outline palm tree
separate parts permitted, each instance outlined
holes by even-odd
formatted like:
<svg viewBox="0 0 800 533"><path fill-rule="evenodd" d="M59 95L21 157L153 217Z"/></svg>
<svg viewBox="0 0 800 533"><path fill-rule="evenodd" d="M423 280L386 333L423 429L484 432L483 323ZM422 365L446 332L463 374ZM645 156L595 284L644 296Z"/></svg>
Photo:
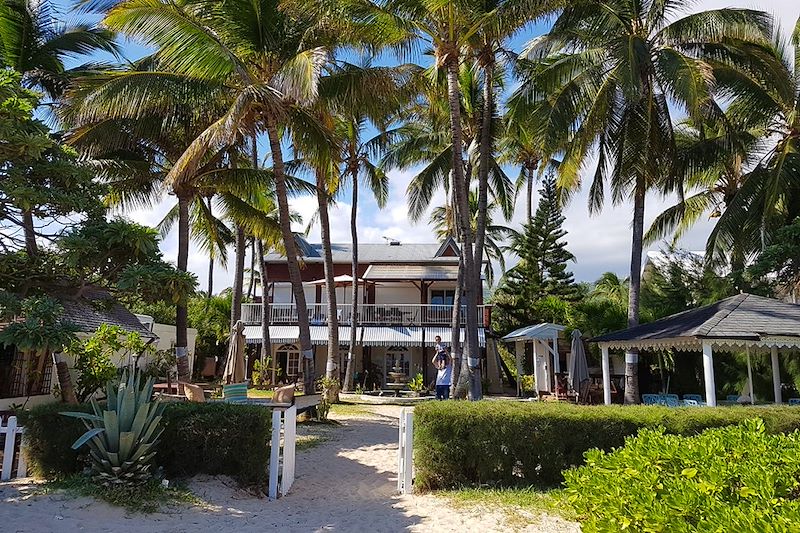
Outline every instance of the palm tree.
<svg viewBox="0 0 800 533"><path fill-rule="evenodd" d="M563 150L559 186L573 191L581 185L581 170L596 146L599 159L590 189L590 210L595 211L603 205L605 185L610 184L613 201L633 200L632 244L628 314L629 327L639 324L639 301L645 198L647 190L664 185L675 160L675 143L671 107L682 109L695 124L722 113L711 96L714 88L713 68L704 56L732 59L741 41L763 41L770 31L770 18L764 13L741 9L715 10L674 18L681 5L679 1L592 0L568 5L556 20L550 33L529 46L529 57L547 56L543 64L523 84L515 97L532 103L532 120L541 124L540 133L548 156ZM625 403L638 403L638 353L629 350L626 355Z"/></svg>
<svg viewBox="0 0 800 533"><path fill-rule="evenodd" d="M83 23L68 25L62 24L60 15L54 11L53 2L28 0L4 0L0 6L0 64L12 68L23 75L23 84L40 90L53 100L59 98L66 89L71 79L86 66L69 69L65 67L64 60L83 57L99 51L103 51L116 55L119 49L112 32Z"/></svg>
<svg viewBox="0 0 800 533"><path fill-rule="evenodd" d="M493 262L500 266L501 272L505 272L505 261L502 243L515 232L505 225L497 225L493 223L494 216L500 208L495 200L488 204L488 214L486 224L485 254L488 260L482 275L491 286L494 282L494 273ZM456 229L453 225L453 218L448 205L442 205L433 209L428 222L433 228L436 236L440 241L450 237L456 238ZM470 193L470 217L473 228L478 227L479 192L474 188Z"/></svg>
<svg viewBox="0 0 800 533"><path fill-rule="evenodd" d="M341 177L350 181L351 195L350 229L352 246L351 273L353 280L351 290L350 337L343 389L350 392L353 387L358 310L359 288L357 219L360 181L367 184L380 209L385 206L388 196L388 177L382 168L370 159L383 152L386 146L388 124L414 91L411 76L415 70L413 66L402 65L398 67L374 67L370 64L359 65L340 63L331 66L329 73L321 82L320 95L334 114L334 129L340 141ZM378 128L381 132L372 138L363 139L369 124Z"/></svg>
<svg viewBox="0 0 800 533"><path fill-rule="evenodd" d="M743 130L752 129L765 132L764 146L758 146L747 156L760 158L744 177L736 195L728 202L709 238L707 245L707 260L726 259L730 250L735 250L740 256L733 256L734 264L754 256L769 244L776 230L800 215L800 112L800 73L797 68L800 61L800 19L789 44L778 31L771 41L741 44L739 56L730 58L724 57L719 61L717 79L723 94L732 99L728 113L733 115Z"/></svg>
<svg viewBox="0 0 800 533"><path fill-rule="evenodd" d="M330 45L343 42L347 34L341 31L340 15L328 18L313 10L282 10L276 2L269 0L234 0L223 2L204 0L189 2L154 3L147 0L128 0L110 10L104 21L107 26L157 49L157 56L165 69L183 78L206 80L225 87L230 107L191 143L170 171L167 181L179 184L191 178L207 153L242 142L242 135L267 134L288 269L298 313L299 337L304 363L304 385L308 391L313 387L313 351L310 339L309 321L298 261L298 253L291 224L282 142L283 126L304 119L310 132L314 132L313 117L305 109L314 99Z"/></svg>
<svg viewBox="0 0 800 533"><path fill-rule="evenodd" d="M735 117L729 116L718 125L704 124L697 128L687 123L682 124L675 130L676 148L675 174L682 183L678 189L679 201L657 216L644 237L645 244L650 244L672 233L672 245L706 213L711 218L719 218L733 201L750 174L748 170L757 165L765 149L766 141L763 132L737 124ZM730 252L735 270L741 270L744 266L744 257L738 242Z"/></svg>

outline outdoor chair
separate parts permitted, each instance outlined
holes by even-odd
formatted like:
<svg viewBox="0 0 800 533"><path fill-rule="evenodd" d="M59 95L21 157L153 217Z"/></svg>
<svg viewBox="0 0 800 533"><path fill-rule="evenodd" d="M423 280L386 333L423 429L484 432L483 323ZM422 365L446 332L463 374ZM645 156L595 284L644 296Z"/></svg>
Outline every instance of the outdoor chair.
<svg viewBox="0 0 800 533"><path fill-rule="evenodd" d="M691 400L696 402L699 404L705 403L703 397L699 394L684 394L683 397L684 400Z"/></svg>
<svg viewBox="0 0 800 533"><path fill-rule="evenodd" d="M223 401L226 403L231 403L240 404L247 403L248 400L247 395L247 382L233 384L223 385Z"/></svg>
<svg viewBox="0 0 800 533"><path fill-rule="evenodd" d="M661 404L670 407L679 407L681 404L679 399L677 395L673 394L665 394L661 396Z"/></svg>
<svg viewBox="0 0 800 533"><path fill-rule="evenodd" d="M642 394L642 403L645 405L657 405L661 404L659 395L655 394Z"/></svg>
<svg viewBox="0 0 800 533"><path fill-rule="evenodd" d="M788 400L788 404L791 406L800 406L800 398L791 398Z"/></svg>
<svg viewBox="0 0 800 533"><path fill-rule="evenodd" d="M691 407L697 407L701 406L701 403L693 399L688 399L684 398L682 401L684 406Z"/></svg>
<svg viewBox="0 0 800 533"><path fill-rule="evenodd" d="M726 400L728 402L730 402L737 403L739 399L740 395L727 395Z"/></svg>

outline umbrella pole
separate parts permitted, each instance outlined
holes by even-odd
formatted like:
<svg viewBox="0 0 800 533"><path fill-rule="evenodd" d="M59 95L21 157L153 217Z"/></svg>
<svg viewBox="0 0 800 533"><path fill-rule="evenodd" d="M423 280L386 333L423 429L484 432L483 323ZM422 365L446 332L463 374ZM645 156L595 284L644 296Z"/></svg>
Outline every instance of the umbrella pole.
<svg viewBox="0 0 800 533"><path fill-rule="evenodd" d="M753 381L752 374L751 358L750 355L749 344L746 348L747 363L748 377L749 389L750 401L751 405L754 405Z"/></svg>

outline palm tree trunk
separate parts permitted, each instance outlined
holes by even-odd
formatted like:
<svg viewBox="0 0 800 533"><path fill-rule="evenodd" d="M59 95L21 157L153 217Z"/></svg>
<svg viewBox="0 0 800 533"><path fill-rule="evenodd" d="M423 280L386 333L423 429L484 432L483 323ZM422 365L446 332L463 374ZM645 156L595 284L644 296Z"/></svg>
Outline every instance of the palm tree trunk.
<svg viewBox="0 0 800 533"><path fill-rule="evenodd" d="M456 213L459 224L459 233L463 236L461 253L463 261L464 280L475 280L475 268L471 227L469 219L468 188L465 178L463 164L463 137L460 110L461 95L458 76L459 62L457 48L453 47L448 55L447 68L448 96L452 137L453 167L456 197ZM476 288L474 283L464 283L465 316L465 354L470 377L469 398L476 401L482 397L478 351L477 310Z"/></svg>
<svg viewBox="0 0 800 533"><path fill-rule="evenodd" d="M207 294L207 299L210 300L212 296L213 292L213 285L214 267L215 257L214 246L213 241L209 249L209 266L208 271ZM210 195L207 199L207 207L210 214L212 211L212 198Z"/></svg>
<svg viewBox="0 0 800 533"><path fill-rule="evenodd" d="M319 212L322 248L323 252L325 283L327 301L328 347L326 365L326 385L324 389L325 397L332 403L338 401L337 364L339 348L337 307L336 302L336 289L334 277L334 268L331 248L329 215L328 211L329 201L325 176L321 172L317 172L316 188Z"/></svg>
<svg viewBox="0 0 800 533"><path fill-rule="evenodd" d="M310 335L309 319L301 275L298 262L297 249L291 225L287 188L285 178L285 171L277 125L272 117L268 117L267 129L273 164L273 171L275 182L275 190L278 203L280 223L286 254L288 271L295 299L298 317L299 337L303 358L303 368L304 388L307 393L313 392L314 376L313 348L311 344Z"/></svg>
<svg viewBox="0 0 800 533"><path fill-rule="evenodd" d="M271 341L269 332L270 316L270 310L266 264L264 257L264 248L262 240L256 239L256 253L259 259L260 282L262 294L261 309L261 327L262 339L260 356L261 370L262 376L266 369L267 360L271 358ZM272 368L271 385L275 387L275 365L273 360Z"/></svg>
<svg viewBox="0 0 800 533"><path fill-rule="evenodd" d="M241 318L243 294L244 276L244 268L247 245L245 232L244 228L237 224L236 228L235 259L235 267L232 296L231 321L231 330L235 325Z"/></svg>
<svg viewBox="0 0 800 533"><path fill-rule="evenodd" d="M79 403L77 399L68 366L65 360L63 353L53 353L53 362L56 368L56 370L62 401L69 404L75 405Z"/></svg>
<svg viewBox="0 0 800 533"><path fill-rule="evenodd" d="M38 254L38 247L36 241L35 228L33 218L32 210L22 210L22 218L26 250L27 256L32 257Z"/></svg>
<svg viewBox="0 0 800 533"><path fill-rule="evenodd" d="M645 199L646 190L644 180L640 177L637 181L634 197L634 206L630 277L630 283L628 307L628 327L633 327L639 324L639 304L641 284L641 263L643 242ZM638 350L632 349L626 351L625 378L625 391L624 400L626 404L638 404L640 399L638 377Z"/></svg>
<svg viewBox="0 0 800 533"><path fill-rule="evenodd" d="M453 361L451 391L451 398L456 399L462 399L466 397L466 387L464 384L469 382L468 365L462 365L461 335L461 304L463 280L463 269L461 265L462 260L460 258L459 263L459 267L453 301L453 305L451 317L451 354Z"/></svg>
<svg viewBox="0 0 800 533"><path fill-rule="evenodd" d="M475 281L476 285L481 287L481 274L486 231L488 200L488 179L490 160L492 152L492 143L493 93L493 81L494 65L492 59L483 66L484 76L482 120L480 131L478 179L478 208L476 224L475 247L475 273L477 277Z"/></svg>
<svg viewBox="0 0 800 533"><path fill-rule="evenodd" d="M176 307L176 346L175 350L178 373L179 389L183 388L180 383L191 382L191 371L188 358L188 303L185 298L181 298ZM186 272L188 265L189 233L189 209L190 199L186 194L178 193L179 210L178 219L178 244L177 267L180 272Z"/></svg>
<svg viewBox="0 0 800 533"><path fill-rule="evenodd" d="M255 286L256 259L256 248L255 237L251 241L251 253L250 272L248 290L247 297L251 302L254 294Z"/></svg>
<svg viewBox="0 0 800 533"><path fill-rule="evenodd" d="M356 336L358 324L358 297L359 293L358 288L358 239L357 222L358 188L358 170L351 171L352 179L352 197L350 228L351 232L352 248L352 252L351 275L353 279L353 283L351 289L351 299L350 336L343 390L348 393L353 390L354 361L355 355Z"/></svg>
<svg viewBox="0 0 800 533"><path fill-rule="evenodd" d="M527 188L526 203L526 216L527 214L526 223L528 223L532 219L533 213L532 209L533 201L533 185L534 177L532 169L529 168L524 171L527 173L526 184Z"/></svg>

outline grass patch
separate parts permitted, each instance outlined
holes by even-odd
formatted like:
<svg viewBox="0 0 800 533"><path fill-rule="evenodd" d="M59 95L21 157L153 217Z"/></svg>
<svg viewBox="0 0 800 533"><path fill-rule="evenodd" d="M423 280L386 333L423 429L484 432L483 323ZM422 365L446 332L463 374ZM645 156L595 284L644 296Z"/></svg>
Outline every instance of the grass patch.
<svg viewBox="0 0 800 533"><path fill-rule="evenodd" d="M311 434L307 435L298 435L296 438L296 451L302 451L314 448L325 442L329 440L327 436L319 434Z"/></svg>
<svg viewBox="0 0 800 533"><path fill-rule="evenodd" d="M506 489L486 488L466 488L457 490L439 491L435 494L446 498L455 506L483 507L487 506L499 510L505 514L510 526L520 526L528 522L526 515L518 513L523 510L526 514L535 515L546 514L573 521L577 519L577 515L567 499L566 493L560 489L555 489L543 491L532 488L510 488Z"/></svg>
<svg viewBox="0 0 800 533"><path fill-rule="evenodd" d="M344 402L341 402L331 405L331 409L329 414L334 415L351 416L349 417L369 416L374 415L374 413L368 405Z"/></svg>
<svg viewBox="0 0 800 533"><path fill-rule="evenodd" d="M84 475L74 475L61 480L50 482L44 485L41 492L45 494L60 492L72 497L91 497L125 509L130 512L151 513L158 512L164 508L181 504L201 504L205 503L192 493L186 486L180 485L165 487L157 480L153 480L143 485L134 487L106 487L95 484L90 478Z"/></svg>

